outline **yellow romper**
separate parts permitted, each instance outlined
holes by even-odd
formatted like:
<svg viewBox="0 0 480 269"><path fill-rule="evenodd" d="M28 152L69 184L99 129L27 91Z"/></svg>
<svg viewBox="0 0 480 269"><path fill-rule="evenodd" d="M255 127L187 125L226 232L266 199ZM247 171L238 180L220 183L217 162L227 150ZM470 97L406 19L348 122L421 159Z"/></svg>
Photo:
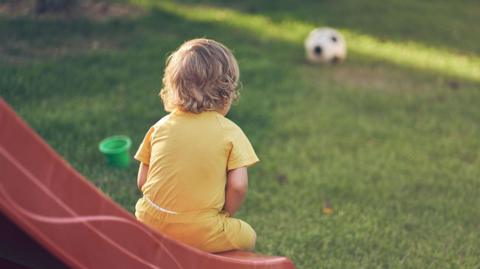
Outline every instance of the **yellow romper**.
<svg viewBox="0 0 480 269"><path fill-rule="evenodd" d="M215 111L209 111L197 114L175 110L152 126L146 135L136 154L135 159L150 166L146 182L142 188L143 197L138 200L135 214L138 219L154 229L175 239L202 250L210 252L218 252L236 249L248 249L254 247L255 233L251 226L242 220L230 217L222 211L225 201L226 172L232 169L249 166L259 161L248 139L239 127L231 121Z"/></svg>

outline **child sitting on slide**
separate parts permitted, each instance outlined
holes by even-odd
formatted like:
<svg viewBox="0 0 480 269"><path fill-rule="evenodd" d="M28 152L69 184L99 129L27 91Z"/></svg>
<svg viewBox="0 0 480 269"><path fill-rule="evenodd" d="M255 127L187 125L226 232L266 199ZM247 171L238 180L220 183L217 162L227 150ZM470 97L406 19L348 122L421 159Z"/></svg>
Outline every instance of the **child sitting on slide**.
<svg viewBox="0 0 480 269"><path fill-rule="evenodd" d="M238 96L239 68L236 60L229 49L215 41L207 39L194 39L184 43L168 57L163 81L164 87L160 93L166 111L170 113L161 119L149 129L135 156L140 163L137 182L138 186L143 193L143 197L138 200L135 214L138 219L152 228L175 239L202 250L210 252L218 252L236 249L253 250L256 240L256 233L248 223L233 217L240 207L246 195L248 184L247 167L259 161L249 140L237 125L225 117L232 103Z"/></svg>

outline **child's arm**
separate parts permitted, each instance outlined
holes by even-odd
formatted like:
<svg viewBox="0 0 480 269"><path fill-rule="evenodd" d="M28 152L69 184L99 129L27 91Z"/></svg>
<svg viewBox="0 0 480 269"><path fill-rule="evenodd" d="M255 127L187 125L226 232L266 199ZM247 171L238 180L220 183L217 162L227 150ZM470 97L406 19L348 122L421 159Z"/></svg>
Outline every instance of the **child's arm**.
<svg viewBox="0 0 480 269"><path fill-rule="evenodd" d="M149 165L146 164L141 162L139 168L137 179L137 185L140 191L142 188L145 183L146 182L149 168Z"/></svg>
<svg viewBox="0 0 480 269"><path fill-rule="evenodd" d="M232 217L240 207L246 195L248 188L248 175L246 166L228 171L227 175L226 194L224 209Z"/></svg>

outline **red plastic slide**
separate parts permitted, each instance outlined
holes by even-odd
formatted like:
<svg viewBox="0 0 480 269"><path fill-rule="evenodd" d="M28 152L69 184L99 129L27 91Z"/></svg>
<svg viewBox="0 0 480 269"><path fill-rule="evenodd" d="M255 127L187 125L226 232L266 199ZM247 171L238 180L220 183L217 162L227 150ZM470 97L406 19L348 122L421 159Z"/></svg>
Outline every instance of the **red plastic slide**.
<svg viewBox="0 0 480 269"><path fill-rule="evenodd" d="M67 163L19 118L3 99L0 99L0 266L5 265L15 268L136 268L155 268L176 269L197 268L213 269L217 268L236 269L252 268L265 269L294 269L294 265L288 258L264 256L248 252L234 251L221 254L212 254L203 252L178 242L151 230L137 220L128 212L108 198Z"/></svg>

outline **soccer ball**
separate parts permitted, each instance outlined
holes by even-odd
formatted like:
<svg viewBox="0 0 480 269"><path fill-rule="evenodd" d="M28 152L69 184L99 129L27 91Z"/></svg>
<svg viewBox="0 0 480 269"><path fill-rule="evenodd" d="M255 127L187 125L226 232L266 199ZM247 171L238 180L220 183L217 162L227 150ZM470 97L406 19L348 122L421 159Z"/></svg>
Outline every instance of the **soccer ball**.
<svg viewBox="0 0 480 269"><path fill-rule="evenodd" d="M313 63L337 63L343 61L346 57L346 44L345 40L341 34L335 30L331 28L323 27L325 28L317 28L312 31L309 35L305 41L305 47L307 60Z"/></svg>

